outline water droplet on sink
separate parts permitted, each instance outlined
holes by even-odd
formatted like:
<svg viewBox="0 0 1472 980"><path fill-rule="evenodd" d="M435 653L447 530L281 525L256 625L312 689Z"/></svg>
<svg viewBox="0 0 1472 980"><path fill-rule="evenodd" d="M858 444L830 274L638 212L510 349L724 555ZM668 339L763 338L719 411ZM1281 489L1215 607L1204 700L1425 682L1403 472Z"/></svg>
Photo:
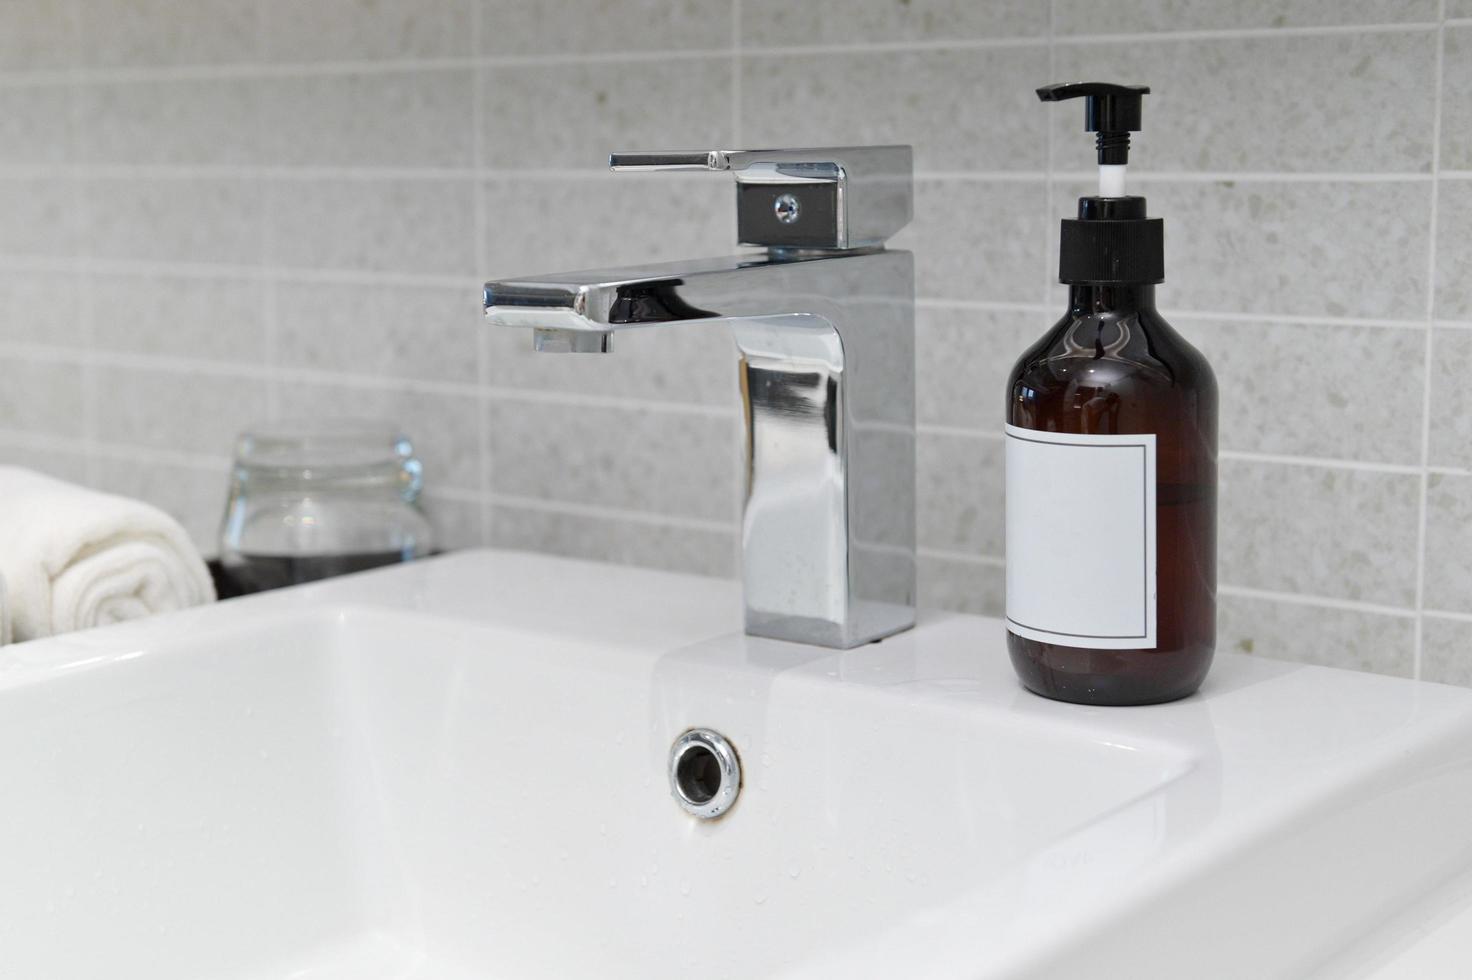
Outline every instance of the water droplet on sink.
<svg viewBox="0 0 1472 980"><path fill-rule="evenodd" d="M679 891L682 896L687 897L691 894L692 888L691 884L687 881L681 880L679 887Z"/></svg>
<svg viewBox="0 0 1472 980"><path fill-rule="evenodd" d="M754 900L755 904L760 906L765 904L767 900L767 896L763 894L754 896Z"/></svg>
<svg viewBox="0 0 1472 980"><path fill-rule="evenodd" d="M763 766L772 766L772 760L770 754L764 753L761 758L761 762Z"/></svg>
<svg viewBox="0 0 1472 980"><path fill-rule="evenodd" d="M793 879L797 879L801 876L802 870L801 865L794 863L787 870L788 875Z"/></svg>

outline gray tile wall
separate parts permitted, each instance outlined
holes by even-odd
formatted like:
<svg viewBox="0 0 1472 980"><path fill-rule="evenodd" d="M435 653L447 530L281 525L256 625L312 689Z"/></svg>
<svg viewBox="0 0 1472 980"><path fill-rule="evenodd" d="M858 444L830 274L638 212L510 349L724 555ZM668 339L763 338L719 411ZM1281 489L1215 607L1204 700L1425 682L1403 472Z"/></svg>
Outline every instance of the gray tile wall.
<svg viewBox="0 0 1472 980"><path fill-rule="evenodd" d="M1472 368L1472 6L1465 0L850 0L844 4L770 0L7 0L0 40L0 457L155 501L178 514L206 548L213 538L232 433L255 418L335 411L394 416L418 439L428 468L432 509L449 545L485 542L717 574L735 572L739 472L734 353L720 329L645 335L600 360L532 357L524 339L479 329L477 291L483 278L726 251L733 238L729 186L721 179L609 176L600 163L611 148L905 141L917 148L916 220L897 243L918 255L921 592L926 605L997 613L1003 573L999 422L1003 381L1013 358L1057 316L1063 293L1053 280L1057 220L1088 185L1090 162L1076 107L1045 109L1030 92L1047 80L1128 70L1154 86L1132 174L1169 226L1164 308L1214 362L1222 385L1222 647L1472 684L1472 399L1461 380Z"/></svg>

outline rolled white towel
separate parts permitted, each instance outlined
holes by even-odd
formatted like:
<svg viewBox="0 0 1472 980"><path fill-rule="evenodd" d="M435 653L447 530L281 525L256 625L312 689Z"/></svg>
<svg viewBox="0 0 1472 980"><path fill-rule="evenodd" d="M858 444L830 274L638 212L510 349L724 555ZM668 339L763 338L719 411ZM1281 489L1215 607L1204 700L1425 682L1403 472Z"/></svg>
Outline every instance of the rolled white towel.
<svg viewBox="0 0 1472 980"><path fill-rule="evenodd" d="M215 599L212 581L203 560L178 522L157 508L139 501L86 489L18 467L0 466L0 576L4 581L4 601L13 640L20 641L127 620L199 604Z"/></svg>

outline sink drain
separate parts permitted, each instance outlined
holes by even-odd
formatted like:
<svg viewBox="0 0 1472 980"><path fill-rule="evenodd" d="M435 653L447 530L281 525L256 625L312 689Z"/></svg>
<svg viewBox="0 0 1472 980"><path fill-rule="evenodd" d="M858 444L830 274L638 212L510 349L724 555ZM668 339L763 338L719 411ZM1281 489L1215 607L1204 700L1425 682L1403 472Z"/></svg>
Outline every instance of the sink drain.
<svg viewBox="0 0 1472 980"><path fill-rule="evenodd" d="M739 759L733 746L720 733L707 729L691 729L680 736L672 746L669 763L669 775L672 794L684 810L700 819L714 819L724 814L735 802L740 790L741 774Z"/></svg>

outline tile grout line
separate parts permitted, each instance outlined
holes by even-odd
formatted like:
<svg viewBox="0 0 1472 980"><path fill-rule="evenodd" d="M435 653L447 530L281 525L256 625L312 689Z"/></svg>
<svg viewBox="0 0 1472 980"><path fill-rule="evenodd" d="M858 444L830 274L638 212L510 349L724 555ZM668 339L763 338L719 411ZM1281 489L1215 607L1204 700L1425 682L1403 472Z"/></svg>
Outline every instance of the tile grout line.
<svg viewBox="0 0 1472 980"><path fill-rule="evenodd" d="M92 69L41 69L0 72L0 89L67 84L74 78L93 84L114 84L152 81L369 74L470 70L484 68L575 64L625 64L655 61L717 59L730 56L730 50L715 48L671 49L654 48L634 51L620 50L519 54L480 54L469 56L369 58L314 61L244 61L222 64L157 65ZM1051 21L1047 34L1006 37L794 45L784 46L760 45L745 48L743 54L768 57L800 57L812 55L971 51L1044 46L1052 43L1068 45L1183 42L1428 32L1439 29L1444 21L1229 28L1119 33L1056 33Z"/></svg>
<svg viewBox="0 0 1472 980"><path fill-rule="evenodd" d="M1135 32L1125 32L1110 34L1060 34L1057 38L1058 43L1069 45L1190 42L1221 40L1291 37L1327 37L1347 35L1431 32L1439 27L1439 21L1413 21L1400 23L1384 23L1313 25L1290 27L1257 27Z"/></svg>
<svg viewBox="0 0 1472 980"><path fill-rule="evenodd" d="M490 350L488 330L482 317L477 323L476 346L477 367L476 426L478 471L477 477L482 497L479 508L479 545L490 545L494 523L494 509L490 499L493 475L490 454ZM471 73L472 139L472 161L478 173L483 167L485 125L483 121L485 72L478 57ZM472 190L473 226L472 252L478 276L484 275L489 263L486 246L486 196L484 179L475 179ZM471 34L473 49L479 56L484 15L483 4L477 3L471 5Z"/></svg>
<svg viewBox="0 0 1472 980"><path fill-rule="evenodd" d="M72 264L81 283L82 292L76 313L80 322L82 343L88 348L95 347L97 328L96 284L83 250L89 253L92 239L92 216L88 189L81 179L73 175L71 179L72 202L79 240L75 243ZM100 415L99 389L96 366L85 363L79 364L79 377L82 388L81 397L84 472L89 483L96 486L101 480L101 462L98 455ZM73 159L82 155L82 140L86 132L84 91L80 80L80 68L69 69L72 79L68 84L70 123L72 129L70 153Z"/></svg>
<svg viewBox="0 0 1472 980"><path fill-rule="evenodd" d="M1219 594L1316 608L1391 616L1404 619L1415 619L1419 616L1415 609L1348 599L1303 593L1297 593L1228 584L1219 584L1218 589Z"/></svg>
<svg viewBox="0 0 1472 980"><path fill-rule="evenodd" d="M279 421L281 409L281 381L276 370L280 355L280 293L278 277L268 272L262 278L262 298L264 305L264 355L266 370L265 396L267 417L273 422ZM271 218L277 190L275 182L266 177L257 178L263 214L260 231L259 262L262 269L270 269L275 246L274 222ZM263 144L267 124L260 104L255 113L258 144ZM262 51L264 49L264 27L258 17L257 27L261 34Z"/></svg>
<svg viewBox="0 0 1472 980"><path fill-rule="evenodd" d="M648 525L721 534L729 534L740 525L730 522L670 514L666 512L642 511L612 506L494 492L486 496L491 500L504 506L549 513L569 514L578 516L622 520Z"/></svg>
<svg viewBox="0 0 1472 980"><path fill-rule="evenodd" d="M266 178L284 180L446 180L514 179L535 181L576 180L600 181L614 179L600 167L564 167L524 168L488 166L481 162L466 166L442 165L348 165L336 164L99 162L56 165L14 163L0 164L0 180L25 180L54 177L59 173L102 180L209 180ZM1131 174L1131 182L1143 184L1176 183L1426 183L1434 179L1430 173L1409 171L1185 171L1155 170ZM1096 175L1087 171L1055 170L1049 165L1035 169L1001 170L915 170L915 181L936 181L1018 183L1092 182ZM1443 171L1440 179L1472 180L1472 171ZM663 180L656 175L626 175L619 180Z"/></svg>
<svg viewBox="0 0 1472 980"><path fill-rule="evenodd" d="M1438 0L1438 25L1436 38L1431 171L1432 177L1429 219L1423 374L1422 421L1420 452L1420 482L1418 500L1418 524L1416 548L1415 600L1416 616L1414 635L1413 678L1422 679L1424 666L1424 614L1426 590L1430 476L1430 439L1435 330L1434 326L1437 262L1437 246L1440 151L1443 99L1446 0Z"/></svg>

